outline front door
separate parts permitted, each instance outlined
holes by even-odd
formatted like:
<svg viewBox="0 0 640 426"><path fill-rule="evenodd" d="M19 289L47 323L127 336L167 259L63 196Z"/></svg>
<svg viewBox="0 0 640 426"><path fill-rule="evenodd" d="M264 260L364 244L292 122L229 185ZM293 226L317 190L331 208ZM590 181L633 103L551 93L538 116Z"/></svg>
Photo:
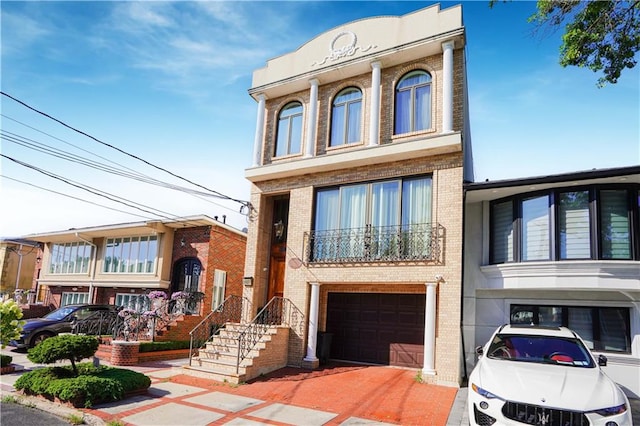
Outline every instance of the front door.
<svg viewBox="0 0 640 426"><path fill-rule="evenodd" d="M195 258L187 258L177 262L174 268L171 287L172 291L172 294L179 291L182 292L191 293L200 292L199 283L202 270L201 264L199 260ZM185 303L185 313L196 314L199 307L198 307L196 303Z"/></svg>
<svg viewBox="0 0 640 426"><path fill-rule="evenodd" d="M273 227L271 237L271 244L269 264L269 275L268 296L267 303L274 297L284 297L285 267L285 262L287 249L286 244L287 236L289 204L289 200L288 196L281 196L273 199Z"/></svg>

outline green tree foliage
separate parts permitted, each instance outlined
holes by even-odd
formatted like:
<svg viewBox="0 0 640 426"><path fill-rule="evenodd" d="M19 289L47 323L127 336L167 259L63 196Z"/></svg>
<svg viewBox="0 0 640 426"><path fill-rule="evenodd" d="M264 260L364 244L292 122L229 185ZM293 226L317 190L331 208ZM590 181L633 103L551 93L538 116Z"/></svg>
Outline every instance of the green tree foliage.
<svg viewBox="0 0 640 426"><path fill-rule="evenodd" d="M9 299L0 303L0 347L4 349L10 341L19 339L24 321L19 321L23 316L22 310L18 304L13 300Z"/></svg>
<svg viewBox="0 0 640 426"><path fill-rule="evenodd" d="M75 377L79 373L75 363L83 359L92 357L98 349L99 343L95 336L90 336L66 334L52 337L43 341L28 352L27 357L31 362L46 364L52 364L58 361L66 360L70 361Z"/></svg>
<svg viewBox="0 0 640 426"><path fill-rule="evenodd" d="M562 0L537 0L537 13L529 17L529 22L535 24L537 29L549 28L554 29L564 26L564 32L560 49L560 63L563 67L570 66L586 67L595 72L602 72L603 76L598 79L598 86L602 87L608 83L615 84L625 69L633 69L637 63L636 55L640 47L640 1ZM490 0L490 6L494 5L497 0Z"/></svg>

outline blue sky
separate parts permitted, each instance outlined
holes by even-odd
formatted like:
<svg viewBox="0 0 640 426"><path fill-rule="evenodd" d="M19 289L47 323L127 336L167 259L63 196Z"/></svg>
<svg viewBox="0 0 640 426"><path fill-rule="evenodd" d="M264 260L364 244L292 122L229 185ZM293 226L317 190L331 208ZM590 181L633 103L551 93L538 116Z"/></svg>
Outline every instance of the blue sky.
<svg viewBox="0 0 640 426"><path fill-rule="evenodd" d="M428 1L328 2L109 2L1 2L2 91L96 138L183 177L235 199L248 200L250 187L243 174L251 162L257 105L248 94L252 73L272 57L290 52L322 32L353 20L382 15L402 15L437 3ZM511 2L488 8L488 1L462 2L466 32L471 124L476 181L506 179L640 164L640 69L627 70L617 84L596 88L597 75L587 69L563 68L557 64L561 32L536 36L526 18L535 10L535 2ZM173 184L198 189L191 185L96 142L30 110L4 96L1 100L2 154L65 178L162 211L152 215L94 195L3 158L1 164L0 236L14 236L79 227L137 221L152 217L190 215L227 216L227 223L240 229L248 225L236 202L191 195L119 177L49 156L17 144L16 140L42 144L133 171ZM131 213L123 213L83 202L77 198ZM440 2L441 9L458 3Z"/></svg>

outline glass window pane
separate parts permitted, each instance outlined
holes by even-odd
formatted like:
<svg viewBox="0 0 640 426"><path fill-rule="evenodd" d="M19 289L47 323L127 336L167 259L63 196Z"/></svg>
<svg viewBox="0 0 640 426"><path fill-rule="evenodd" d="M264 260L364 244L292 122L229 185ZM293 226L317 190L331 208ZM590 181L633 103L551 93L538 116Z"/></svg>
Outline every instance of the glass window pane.
<svg viewBox="0 0 640 426"><path fill-rule="evenodd" d="M589 196L588 191L579 191L577 192L568 192L560 194L559 205L559 216L558 221L560 242L560 259L587 259L591 258L590 227Z"/></svg>
<svg viewBox="0 0 640 426"><path fill-rule="evenodd" d="M627 199L627 191L621 190L604 190L600 192L599 206L600 204L600 235L602 251L602 258L607 259L631 259L631 245L630 230L629 211Z"/></svg>
<svg viewBox="0 0 640 426"><path fill-rule="evenodd" d="M354 102L349 104L348 121L348 132L347 139L348 143L352 143L359 142L361 139L360 125L361 121L361 102Z"/></svg>
<svg viewBox="0 0 640 426"><path fill-rule="evenodd" d="M431 178L420 178L418 179L408 179L403 181L402 198L402 225L428 224L431 222L432 199L432 182Z"/></svg>
<svg viewBox="0 0 640 426"><path fill-rule="evenodd" d="M347 229L360 228L365 226L366 202L366 185L354 185L341 188L340 225L340 229Z"/></svg>
<svg viewBox="0 0 640 426"><path fill-rule="evenodd" d="M415 125L413 130L419 131L420 130L428 130L431 126L431 109L430 86L416 87L416 104L414 121Z"/></svg>
<svg viewBox="0 0 640 426"><path fill-rule="evenodd" d="M158 245L157 236L149 237L149 242L148 251L146 259L146 264L147 266L144 272L149 273L153 273L155 269L154 267L158 254Z"/></svg>
<svg viewBox="0 0 640 426"><path fill-rule="evenodd" d="M410 131L411 113L411 92L407 90L396 92L395 119L395 134L401 134L406 133Z"/></svg>
<svg viewBox="0 0 640 426"><path fill-rule="evenodd" d="M345 143L344 139L345 131L345 106L344 105L334 106L332 116L331 131L331 135L330 146L336 146L341 145Z"/></svg>
<svg viewBox="0 0 640 426"><path fill-rule="evenodd" d="M280 119L279 124L278 122L277 138L275 154L276 157L286 155L288 147L289 133L289 119Z"/></svg>
<svg viewBox="0 0 640 426"><path fill-rule="evenodd" d="M296 116L291 118L290 148L288 154L298 154L301 152L302 130L302 115Z"/></svg>
<svg viewBox="0 0 640 426"><path fill-rule="evenodd" d="M505 201L507 202L497 203L492 205L491 220L491 241L492 251L491 255L493 263L499 263L510 262L514 260L513 239L514 234L513 219L513 201Z"/></svg>
<svg viewBox="0 0 640 426"><path fill-rule="evenodd" d="M628 309L622 308L600 308L599 316L600 318L600 331L601 349L607 351L630 352L630 342L628 337L630 334L628 328Z"/></svg>
<svg viewBox="0 0 640 426"><path fill-rule="evenodd" d="M549 196L543 196L524 200L522 204L522 260L548 260L550 257L550 233Z"/></svg>
<svg viewBox="0 0 640 426"><path fill-rule="evenodd" d="M576 332L585 342L589 349L594 349L593 324L593 308L588 308L568 307L568 327Z"/></svg>
<svg viewBox="0 0 640 426"><path fill-rule="evenodd" d="M562 326L562 307L546 306L540 306L538 313L538 320L539 325L546 326L554 327L558 326Z"/></svg>

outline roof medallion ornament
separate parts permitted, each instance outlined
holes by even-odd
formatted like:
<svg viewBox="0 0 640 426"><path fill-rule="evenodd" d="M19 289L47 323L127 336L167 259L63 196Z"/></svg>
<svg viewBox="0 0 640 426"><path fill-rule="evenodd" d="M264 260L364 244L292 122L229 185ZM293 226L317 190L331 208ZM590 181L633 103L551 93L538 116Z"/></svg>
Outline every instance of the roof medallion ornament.
<svg viewBox="0 0 640 426"><path fill-rule="evenodd" d="M357 46L357 38L356 34L350 31L344 31L337 34L330 43L329 50L329 55L325 56L321 62L314 61L310 66L319 66L323 65L328 61L336 61L346 57L353 56L358 50L363 53L365 53L372 49L377 48L377 45L370 45L366 47Z"/></svg>

